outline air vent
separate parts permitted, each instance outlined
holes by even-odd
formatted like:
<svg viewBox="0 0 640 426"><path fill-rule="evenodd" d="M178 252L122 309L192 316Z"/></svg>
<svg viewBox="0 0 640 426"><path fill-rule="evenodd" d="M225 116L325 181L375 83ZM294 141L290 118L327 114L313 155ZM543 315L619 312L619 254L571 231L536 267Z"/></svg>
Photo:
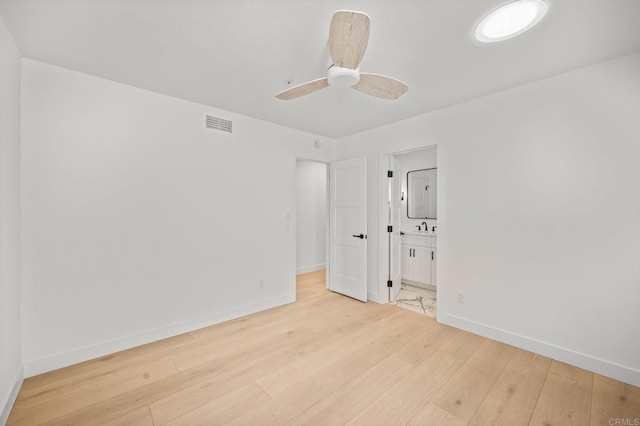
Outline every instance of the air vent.
<svg viewBox="0 0 640 426"><path fill-rule="evenodd" d="M206 127L212 129L218 130L230 133L232 133L232 121L224 119L217 117L206 115Z"/></svg>

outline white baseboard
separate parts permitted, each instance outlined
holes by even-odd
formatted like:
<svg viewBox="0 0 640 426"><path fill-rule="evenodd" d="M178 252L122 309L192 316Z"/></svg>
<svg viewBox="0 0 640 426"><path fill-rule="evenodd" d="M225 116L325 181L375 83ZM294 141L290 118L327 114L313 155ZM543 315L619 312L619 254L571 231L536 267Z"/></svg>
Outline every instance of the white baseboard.
<svg viewBox="0 0 640 426"><path fill-rule="evenodd" d="M57 354L34 360L24 362L24 376L29 377L113 353L174 336L251 314L294 302L295 298L288 295L274 298L241 307L214 313L204 316L160 327L143 332L83 347L77 348L67 352Z"/></svg>
<svg viewBox="0 0 640 426"><path fill-rule="evenodd" d="M371 301L373 302L380 303L377 298L377 294L372 292L367 292L367 301Z"/></svg>
<svg viewBox="0 0 640 426"><path fill-rule="evenodd" d="M313 272L323 270L327 269L326 268L326 263L322 263L322 264L311 265L297 268L296 271L296 275Z"/></svg>
<svg viewBox="0 0 640 426"><path fill-rule="evenodd" d="M405 284L425 289L432 291L437 291L437 287L433 285L429 284L422 283L414 281L404 279L401 281L403 285L404 284Z"/></svg>
<svg viewBox="0 0 640 426"><path fill-rule="evenodd" d="M0 413L0 425L6 425L7 422L12 409L22 385L24 378L23 368L21 365L16 374L16 376L13 387L9 391L8 395L0 402L2 409Z"/></svg>
<svg viewBox="0 0 640 426"><path fill-rule="evenodd" d="M640 386L640 370L621 365L551 344L533 339L522 335L493 327L453 315L445 314L438 312L437 322L448 325L532 352L581 368L636 386Z"/></svg>

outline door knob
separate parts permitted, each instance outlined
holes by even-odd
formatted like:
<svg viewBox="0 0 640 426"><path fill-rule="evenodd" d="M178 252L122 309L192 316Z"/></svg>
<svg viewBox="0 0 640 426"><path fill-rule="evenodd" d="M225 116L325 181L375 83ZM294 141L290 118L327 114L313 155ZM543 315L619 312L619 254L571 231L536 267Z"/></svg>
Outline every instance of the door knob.
<svg viewBox="0 0 640 426"><path fill-rule="evenodd" d="M361 234L357 235L353 235L353 237L357 238L364 239L364 234Z"/></svg>

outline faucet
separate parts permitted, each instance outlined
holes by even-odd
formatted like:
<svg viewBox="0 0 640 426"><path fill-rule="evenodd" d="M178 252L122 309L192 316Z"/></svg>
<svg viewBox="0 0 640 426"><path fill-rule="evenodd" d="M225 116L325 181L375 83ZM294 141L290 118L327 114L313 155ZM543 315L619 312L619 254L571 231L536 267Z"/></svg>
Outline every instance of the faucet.
<svg viewBox="0 0 640 426"><path fill-rule="evenodd" d="M425 229L425 231L428 231L428 226L426 222L424 220L420 226L419 225L419 230L421 230L421 226L424 225Z"/></svg>

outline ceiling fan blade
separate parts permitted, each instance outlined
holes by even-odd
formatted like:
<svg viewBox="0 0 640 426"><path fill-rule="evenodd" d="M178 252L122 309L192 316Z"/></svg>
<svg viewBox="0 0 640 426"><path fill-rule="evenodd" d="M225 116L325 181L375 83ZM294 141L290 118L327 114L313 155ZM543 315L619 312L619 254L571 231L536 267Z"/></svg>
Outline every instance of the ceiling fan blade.
<svg viewBox="0 0 640 426"><path fill-rule="evenodd" d="M396 79L382 75L366 73L361 73L359 83L352 87L361 92L375 97L392 100L400 97L409 89L408 85Z"/></svg>
<svg viewBox="0 0 640 426"><path fill-rule="evenodd" d="M313 80L293 87L285 90L277 94L275 97L284 100L289 100L293 99L310 94L324 88L328 86L327 78L320 78L322 79Z"/></svg>
<svg viewBox="0 0 640 426"><path fill-rule="evenodd" d="M347 68L354 69L358 68L367 47L369 37L370 19L368 15L362 12L340 10L335 12L331 21L328 43L330 55L334 65Z"/></svg>

